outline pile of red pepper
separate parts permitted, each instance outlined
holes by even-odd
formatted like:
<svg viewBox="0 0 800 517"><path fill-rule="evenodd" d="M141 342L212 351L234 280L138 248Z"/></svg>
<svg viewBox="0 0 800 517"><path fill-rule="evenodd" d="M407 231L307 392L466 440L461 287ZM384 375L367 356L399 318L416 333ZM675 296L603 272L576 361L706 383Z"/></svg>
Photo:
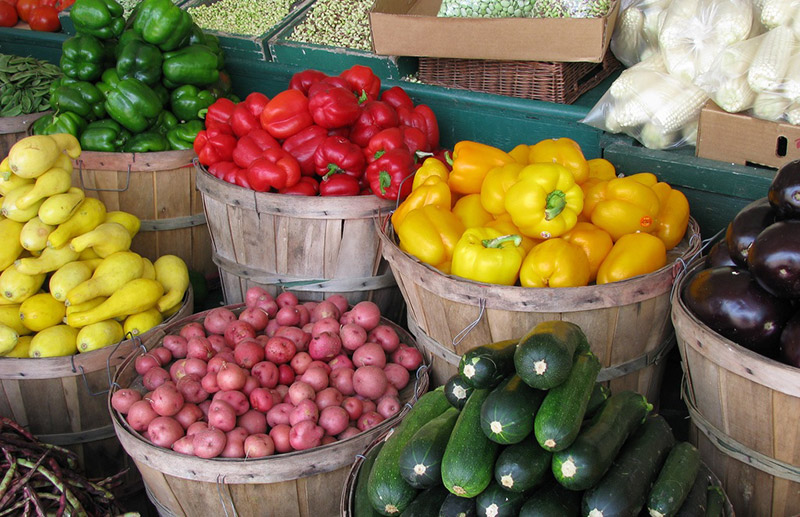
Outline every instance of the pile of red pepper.
<svg viewBox="0 0 800 517"><path fill-rule="evenodd" d="M356 65L335 77L316 70L307 70L297 73L291 78L288 89L270 98L260 93L252 93L240 104L222 98L211 104L205 117L205 129L197 135L193 145L200 161L211 174L225 181L258 191L300 195L347 196L370 194L386 199L404 199L411 191L413 176L419 165L419 157L439 153L439 129L435 114L428 106L414 103L407 93L398 85L381 92L381 81L368 66Z"/></svg>

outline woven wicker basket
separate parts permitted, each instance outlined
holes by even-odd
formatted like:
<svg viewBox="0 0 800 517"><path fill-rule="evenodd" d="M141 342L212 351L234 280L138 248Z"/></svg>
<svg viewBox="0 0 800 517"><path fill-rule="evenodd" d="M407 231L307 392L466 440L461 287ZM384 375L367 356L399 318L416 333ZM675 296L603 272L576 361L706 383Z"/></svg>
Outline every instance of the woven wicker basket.
<svg viewBox="0 0 800 517"><path fill-rule="evenodd" d="M572 104L583 94L598 84L621 66L609 51L601 63L579 62L494 61L490 60L419 57L419 78L421 82L428 84L527 99L538 100L564 104Z"/></svg>

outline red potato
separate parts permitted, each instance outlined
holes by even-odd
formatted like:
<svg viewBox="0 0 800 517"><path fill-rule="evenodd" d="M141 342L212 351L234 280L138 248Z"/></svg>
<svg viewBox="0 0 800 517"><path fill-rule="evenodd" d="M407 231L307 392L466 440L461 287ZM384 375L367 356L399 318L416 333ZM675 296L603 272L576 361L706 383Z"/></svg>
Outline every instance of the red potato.
<svg viewBox="0 0 800 517"><path fill-rule="evenodd" d="M310 315L316 306L318 302L311 300L303 302L302 301L302 305L306 307L309 312Z"/></svg>
<svg viewBox="0 0 800 517"><path fill-rule="evenodd" d="M175 387L168 385L161 385L153 391L149 399L152 407L157 414L161 416L173 416L178 412L185 403L184 398L180 391Z"/></svg>
<svg viewBox="0 0 800 517"><path fill-rule="evenodd" d="M310 313L305 305L297 305L296 308L298 312L299 316L299 321L297 325L299 327L303 327L310 322Z"/></svg>
<svg viewBox="0 0 800 517"><path fill-rule="evenodd" d="M268 314L262 309L258 307L246 307L239 315L239 320L247 322L256 332L262 331L266 326L269 320Z"/></svg>
<svg viewBox="0 0 800 517"><path fill-rule="evenodd" d="M282 364L289 363L296 353L297 351L296 346L292 340L283 336L278 336L277 334L272 337L270 337L265 346L265 359L279 365Z"/></svg>
<svg viewBox="0 0 800 517"><path fill-rule="evenodd" d="M209 397L209 392L204 389L202 385L201 378L193 374L189 374L177 381L176 386L177 390L181 393L185 402L197 404L205 400Z"/></svg>
<svg viewBox="0 0 800 517"><path fill-rule="evenodd" d="M386 419L399 413L402 406L397 396L385 395L378 400L376 404L378 413Z"/></svg>
<svg viewBox="0 0 800 517"><path fill-rule="evenodd" d="M207 420L209 408L212 401L211 399L206 399L206 400L196 405L203 411L203 416L202 418Z"/></svg>
<svg viewBox="0 0 800 517"><path fill-rule="evenodd" d="M310 335L313 329L314 323L310 322L307 323L301 327L302 330Z"/></svg>
<svg viewBox="0 0 800 517"><path fill-rule="evenodd" d="M270 319L264 331L264 335L271 338L282 325L275 319Z"/></svg>
<svg viewBox="0 0 800 517"><path fill-rule="evenodd" d="M217 377L215 372L209 371L201 380L201 385L206 392L210 394L213 394L220 391L219 385L217 383Z"/></svg>
<svg viewBox="0 0 800 517"><path fill-rule="evenodd" d="M402 366L396 363L389 363L384 366L384 372L390 385L396 389L401 390L408 385L410 378L409 370Z"/></svg>
<svg viewBox="0 0 800 517"><path fill-rule="evenodd" d="M265 299L259 298L256 302L255 307L260 309L266 313L270 319L274 318L280 308L274 298Z"/></svg>
<svg viewBox="0 0 800 517"><path fill-rule="evenodd" d="M191 322L182 326L182 327L179 331L180 336L187 340L194 336L202 337L206 336L205 328L202 323L198 322Z"/></svg>
<svg viewBox="0 0 800 517"><path fill-rule="evenodd" d="M234 390L230 390L226 391L220 391L214 394L211 402L220 400L229 404L234 410L236 416L240 416L250 409L249 398L242 391Z"/></svg>
<svg viewBox="0 0 800 517"><path fill-rule="evenodd" d="M288 305L286 306L280 307L274 319L280 326L300 326L301 317L299 309L293 305Z"/></svg>
<svg viewBox="0 0 800 517"><path fill-rule="evenodd" d="M308 366L313 360L307 352L302 351L295 354L289 364L297 375L302 375L307 370Z"/></svg>
<svg viewBox="0 0 800 517"><path fill-rule="evenodd" d="M225 433L226 437L226 444L219 456L223 458L245 458L244 445L244 438L239 436L235 429Z"/></svg>
<svg viewBox="0 0 800 517"><path fill-rule="evenodd" d="M171 448L174 443L179 439L184 436L184 429L176 419L168 416L159 416L150 421L147 428L147 432L151 443L160 447Z"/></svg>
<svg viewBox="0 0 800 517"><path fill-rule="evenodd" d="M148 352L137 357L134 362L134 366L136 370L139 375L145 375L151 368L158 367L162 366L162 364L157 356L149 352Z"/></svg>
<svg viewBox="0 0 800 517"><path fill-rule="evenodd" d="M320 445L322 436L324 435L324 429L308 419L300 422L296 425L291 427L289 434L289 442L293 449L298 450L306 450Z"/></svg>
<svg viewBox="0 0 800 517"><path fill-rule="evenodd" d="M386 390L388 383L386 375L381 367L368 365L357 368L354 373L352 380L355 393L364 397L372 399L376 399L382 395Z"/></svg>
<svg viewBox="0 0 800 517"><path fill-rule="evenodd" d="M245 369L250 369L256 364L264 360L265 358L265 349L260 343L253 338L248 338L238 343L234 349L234 356L236 364Z"/></svg>
<svg viewBox="0 0 800 517"><path fill-rule="evenodd" d="M347 411L340 406L329 406L320 411L318 424L330 435L337 435L344 431L349 426L349 415Z"/></svg>
<svg viewBox="0 0 800 517"><path fill-rule="evenodd" d="M246 290L245 295L245 303L246 307L256 307L256 301L260 298L267 298L272 299L272 296L267 290L260 286L251 286Z"/></svg>
<svg viewBox="0 0 800 517"><path fill-rule="evenodd" d="M223 351L232 350L228 345L223 335L215 334L210 334L207 338L212 348L216 354L218 354Z"/></svg>
<svg viewBox="0 0 800 517"><path fill-rule="evenodd" d="M275 445L273 439L264 432L262 433L254 433L247 437L244 442L244 452L246 458L259 458L273 455L275 451Z"/></svg>
<svg viewBox="0 0 800 517"><path fill-rule="evenodd" d="M275 398L280 398L282 401L288 393L289 386L285 384L280 384L271 390Z"/></svg>
<svg viewBox="0 0 800 517"><path fill-rule="evenodd" d="M330 318L337 321L337 324L341 313L336 304L328 300L323 300L315 305L313 309L310 312L310 322L317 322L321 320Z"/></svg>
<svg viewBox="0 0 800 517"><path fill-rule="evenodd" d="M162 344L164 348L169 349L174 359L186 358L187 348L187 339L180 335L176 334L172 334L164 337Z"/></svg>
<svg viewBox="0 0 800 517"><path fill-rule="evenodd" d="M235 320L226 325L225 330L223 335L227 344L235 350L236 345L237 345L244 340L250 338L255 338L256 332L254 328L247 321L241 320Z"/></svg>
<svg viewBox="0 0 800 517"><path fill-rule="evenodd" d="M174 442L172 446L172 450L178 453L190 456L194 456L193 443L193 437L188 435L180 438Z"/></svg>
<svg viewBox="0 0 800 517"><path fill-rule="evenodd" d="M227 325L237 319L236 315L230 310L224 307L219 307L209 310L203 322L203 326L206 332L210 334L223 334Z"/></svg>
<svg viewBox="0 0 800 517"><path fill-rule="evenodd" d="M292 384L296 377L295 373L291 367L287 364L282 364L278 366L279 372L279 387L282 383L282 385L288 386Z"/></svg>
<svg viewBox="0 0 800 517"><path fill-rule="evenodd" d="M357 421L357 426L360 431L365 431L374 427L381 423L385 419L382 415L376 411L370 411L362 414Z"/></svg>
<svg viewBox="0 0 800 517"><path fill-rule="evenodd" d="M340 391L345 396L353 395L355 392L353 384L353 377L355 370L351 368L337 368L330 373L329 378L330 385Z"/></svg>
<svg viewBox="0 0 800 517"><path fill-rule="evenodd" d="M338 310L340 315L347 311L350 307L349 302L343 295L338 294L334 294L326 298L326 300L332 303L336 306Z"/></svg>
<svg viewBox="0 0 800 517"><path fill-rule="evenodd" d="M317 392L318 392L328 387L329 381L328 373L324 368L318 367L309 367L299 379L301 381L310 385Z"/></svg>
<svg viewBox="0 0 800 517"><path fill-rule="evenodd" d="M135 390L128 388L120 389L114 392L111 398L111 404L113 408L123 414L127 414L130 407L133 403L142 399L141 393Z"/></svg>
<svg viewBox="0 0 800 517"><path fill-rule="evenodd" d="M288 291L284 291L277 295L275 299L279 307L292 306L298 305L299 301L297 297L294 293Z"/></svg>
<svg viewBox="0 0 800 517"><path fill-rule="evenodd" d="M347 368L354 369L354 365L351 359L345 354L340 353L332 359L327 363L328 367L332 370L339 368Z"/></svg>
<svg viewBox="0 0 800 517"><path fill-rule="evenodd" d="M225 357L218 354L213 357L208 361L207 366L207 373L217 373L224 363L231 362L235 363L235 360L231 361L226 360Z"/></svg>
<svg viewBox="0 0 800 517"><path fill-rule="evenodd" d="M291 403L282 402L274 405L266 414L267 422L270 427L274 427L283 424L289 425L289 416L294 407Z"/></svg>
<svg viewBox="0 0 800 517"><path fill-rule="evenodd" d="M249 396L253 389L261 386L257 378L251 375L248 375L245 385L241 390L245 395Z"/></svg>
<svg viewBox="0 0 800 517"><path fill-rule="evenodd" d="M387 360L386 354L383 348L377 343L371 342L367 342L353 352L352 359L353 364L356 368L358 367L370 365L382 368L386 366Z"/></svg>
<svg viewBox="0 0 800 517"><path fill-rule="evenodd" d="M144 387L148 390L153 390L162 385L171 379L169 372L160 367L150 368L143 376L142 380Z"/></svg>
<svg viewBox="0 0 800 517"><path fill-rule="evenodd" d="M349 421L356 421L360 417L363 412L363 404L362 400L355 397L347 397L342 400L341 406L345 409L349 416Z"/></svg>
<svg viewBox="0 0 800 517"><path fill-rule="evenodd" d="M355 323L363 327L368 332L378 326L380 322L381 315L379 306L373 302L365 300L357 303L350 311L354 323Z"/></svg>
<svg viewBox="0 0 800 517"><path fill-rule="evenodd" d="M410 371L414 371L423 364L423 358L421 352L416 348L405 345L406 346L400 345L391 357L391 361L401 365Z"/></svg>
<svg viewBox="0 0 800 517"><path fill-rule="evenodd" d="M295 345L296 352L307 351L311 336L311 334L296 326L282 326L277 329L274 335L289 338Z"/></svg>
<svg viewBox="0 0 800 517"><path fill-rule="evenodd" d="M153 348L150 352L158 358L160 365L164 365L169 363L173 358L172 354L170 350L161 346Z"/></svg>
<svg viewBox="0 0 800 517"><path fill-rule="evenodd" d="M329 332L324 332L312 337L308 349L309 354L313 359L327 362L332 359L341 352L342 346L341 340L338 334Z"/></svg>
<svg viewBox="0 0 800 517"><path fill-rule="evenodd" d="M316 390L310 384L296 379L289 387L287 395L291 404L296 406L303 400L307 399L314 400L316 396Z"/></svg>
<svg viewBox="0 0 800 517"><path fill-rule="evenodd" d="M399 399L399 393L397 389L390 383L388 383L386 389L381 397L390 396L398 397Z"/></svg>
<svg viewBox="0 0 800 517"><path fill-rule="evenodd" d="M289 440L291 428L288 424L279 424L272 427L268 433L273 442L275 448L275 452L282 453L290 452L293 450Z"/></svg>
<svg viewBox="0 0 800 517"><path fill-rule="evenodd" d="M196 432L193 436L193 441L192 445L195 456L200 458L209 459L219 456L225 448L227 438L223 430L216 428L210 428Z"/></svg>
<svg viewBox="0 0 800 517"><path fill-rule="evenodd" d="M377 411L377 406L375 401L371 399L366 399L362 398L362 405L363 407L362 414L365 413Z"/></svg>
<svg viewBox="0 0 800 517"><path fill-rule="evenodd" d="M321 368L327 372L329 375L331 371L332 371L328 363L320 360L313 360L310 364L309 362L308 368Z"/></svg>
<svg viewBox="0 0 800 517"><path fill-rule="evenodd" d="M148 400L143 399L133 403L130 407L125 419L131 427L136 431L142 432L147 430L149 423L155 418L159 416L152 407Z"/></svg>
<svg viewBox="0 0 800 517"><path fill-rule="evenodd" d="M278 385L279 375L279 367L270 361L262 361L255 364L251 369L251 375L257 379L261 387L268 388L273 388Z"/></svg>
<svg viewBox="0 0 800 517"><path fill-rule="evenodd" d="M326 407L335 405L340 406L344 399L343 394L333 387L327 387L317 392L315 399L315 401L320 410L324 409Z"/></svg>
<svg viewBox="0 0 800 517"><path fill-rule="evenodd" d="M202 430L208 429L209 427L207 422L199 420L193 423L186 429L186 436L191 436Z"/></svg>
<svg viewBox="0 0 800 517"><path fill-rule="evenodd" d="M344 440L352 437L357 435L362 432L356 427L349 426L341 433L337 437L339 441Z"/></svg>
<svg viewBox="0 0 800 517"><path fill-rule="evenodd" d="M195 375L201 378L208 372L208 366L206 362L200 359L194 358L186 358L175 361L170 367L170 375L173 381L177 382L181 378L187 375Z"/></svg>
<svg viewBox="0 0 800 517"><path fill-rule="evenodd" d="M400 339L394 328L385 324L380 324L368 332L367 339L369 341L378 343L386 353L392 353L397 349L400 343Z"/></svg>
<svg viewBox="0 0 800 517"><path fill-rule="evenodd" d="M329 435L325 434L322 438L320 444L322 446L338 441L338 439L334 436Z"/></svg>
<svg viewBox="0 0 800 517"><path fill-rule="evenodd" d="M265 413L271 409L275 403L272 393L268 388L263 387L259 387L251 391L248 397L251 407L256 410Z"/></svg>
<svg viewBox="0 0 800 517"><path fill-rule="evenodd" d="M215 357L219 357L223 360L228 363L235 363L235 357L233 349L226 346L223 350L221 350L215 354Z"/></svg>
<svg viewBox="0 0 800 517"><path fill-rule="evenodd" d="M341 326L339 333L343 348L352 352L356 350L366 342L367 336L367 331L362 327L354 323L347 323Z"/></svg>
<svg viewBox="0 0 800 517"><path fill-rule="evenodd" d="M241 390L246 383L248 374L241 367L234 363L224 363L217 373L217 383L221 391L232 390Z"/></svg>
<svg viewBox="0 0 800 517"><path fill-rule="evenodd" d="M209 427L215 428L225 432L229 431L235 427L236 423L236 413L233 407L223 400L212 400L208 410L208 416L207 416Z"/></svg>
<svg viewBox="0 0 800 517"><path fill-rule="evenodd" d="M202 337L196 336L188 339L187 344L187 351L186 358L196 358L207 362L209 360L215 355L215 351L212 346L211 343L207 337Z"/></svg>
<svg viewBox="0 0 800 517"><path fill-rule="evenodd" d="M320 319L313 323L311 334L312 338L324 332L328 332L333 333L338 335L340 331L341 326L337 319L328 317Z"/></svg>
<svg viewBox="0 0 800 517"><path fill-rule="evenodd" d="M194 403L188 402L172 417L179 422L184 429L188 429L193 424L201 419L204 415L202 410Z"/></svg>
<svg viewBox="0 0 800 517"><path fill-rule="evenodd" d="M304 420L310 420L316 423L319 418L319 410L314 401L309 399L305 399L300 402L291 412L289 416L289 423L292 427Z"/></svg>

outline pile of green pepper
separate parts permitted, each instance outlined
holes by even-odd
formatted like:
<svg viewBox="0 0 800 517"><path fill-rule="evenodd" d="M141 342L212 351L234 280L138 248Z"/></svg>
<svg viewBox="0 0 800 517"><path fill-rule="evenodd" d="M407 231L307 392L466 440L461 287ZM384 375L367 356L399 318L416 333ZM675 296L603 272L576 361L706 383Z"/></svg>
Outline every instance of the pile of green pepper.
<svg viewBox="0 0 800 517"><path fill-rule="evenodd" d="M204 128L202 117L204 110L220 97L233 98L229 76L224 70L224 56L217 37L204 33L188 13L167 0L144 0L137 5L126 24L122 6L114 0L76 0L69 13L77 33L63 43L60 65L65 77L51 83L50 105L54 112L36 121L33 126L34 134L69 133L79 138L83 150L110 152L146 152L191 149L196 134Z"/></svg>

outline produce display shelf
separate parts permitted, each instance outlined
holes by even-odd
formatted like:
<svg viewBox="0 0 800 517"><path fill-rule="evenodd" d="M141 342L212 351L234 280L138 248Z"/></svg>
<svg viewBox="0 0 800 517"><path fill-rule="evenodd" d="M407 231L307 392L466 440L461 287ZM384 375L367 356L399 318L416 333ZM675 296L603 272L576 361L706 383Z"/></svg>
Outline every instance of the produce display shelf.
<svg viewBox="0 0 800 517"><path fill-rule="evenodd" d="M25 28L0 28L0 53L24 56L28 56L58 64L60 59L62 43L69 37L64 33L35 31Z"/></svg>
<svg viewBox="0 0 800 517"><path fill-rule="evenodd" d="M374 73L382 78L393 78L398 79L415 73L418 68L418 58L407 56L387 56L361 50L295 41L290 39L295 28L304 21L313 4L308 4L297 16L272 37L268 40L269 52L274 62L319 70L327 73L336 74L357 64L371 67Z"/></svg>

